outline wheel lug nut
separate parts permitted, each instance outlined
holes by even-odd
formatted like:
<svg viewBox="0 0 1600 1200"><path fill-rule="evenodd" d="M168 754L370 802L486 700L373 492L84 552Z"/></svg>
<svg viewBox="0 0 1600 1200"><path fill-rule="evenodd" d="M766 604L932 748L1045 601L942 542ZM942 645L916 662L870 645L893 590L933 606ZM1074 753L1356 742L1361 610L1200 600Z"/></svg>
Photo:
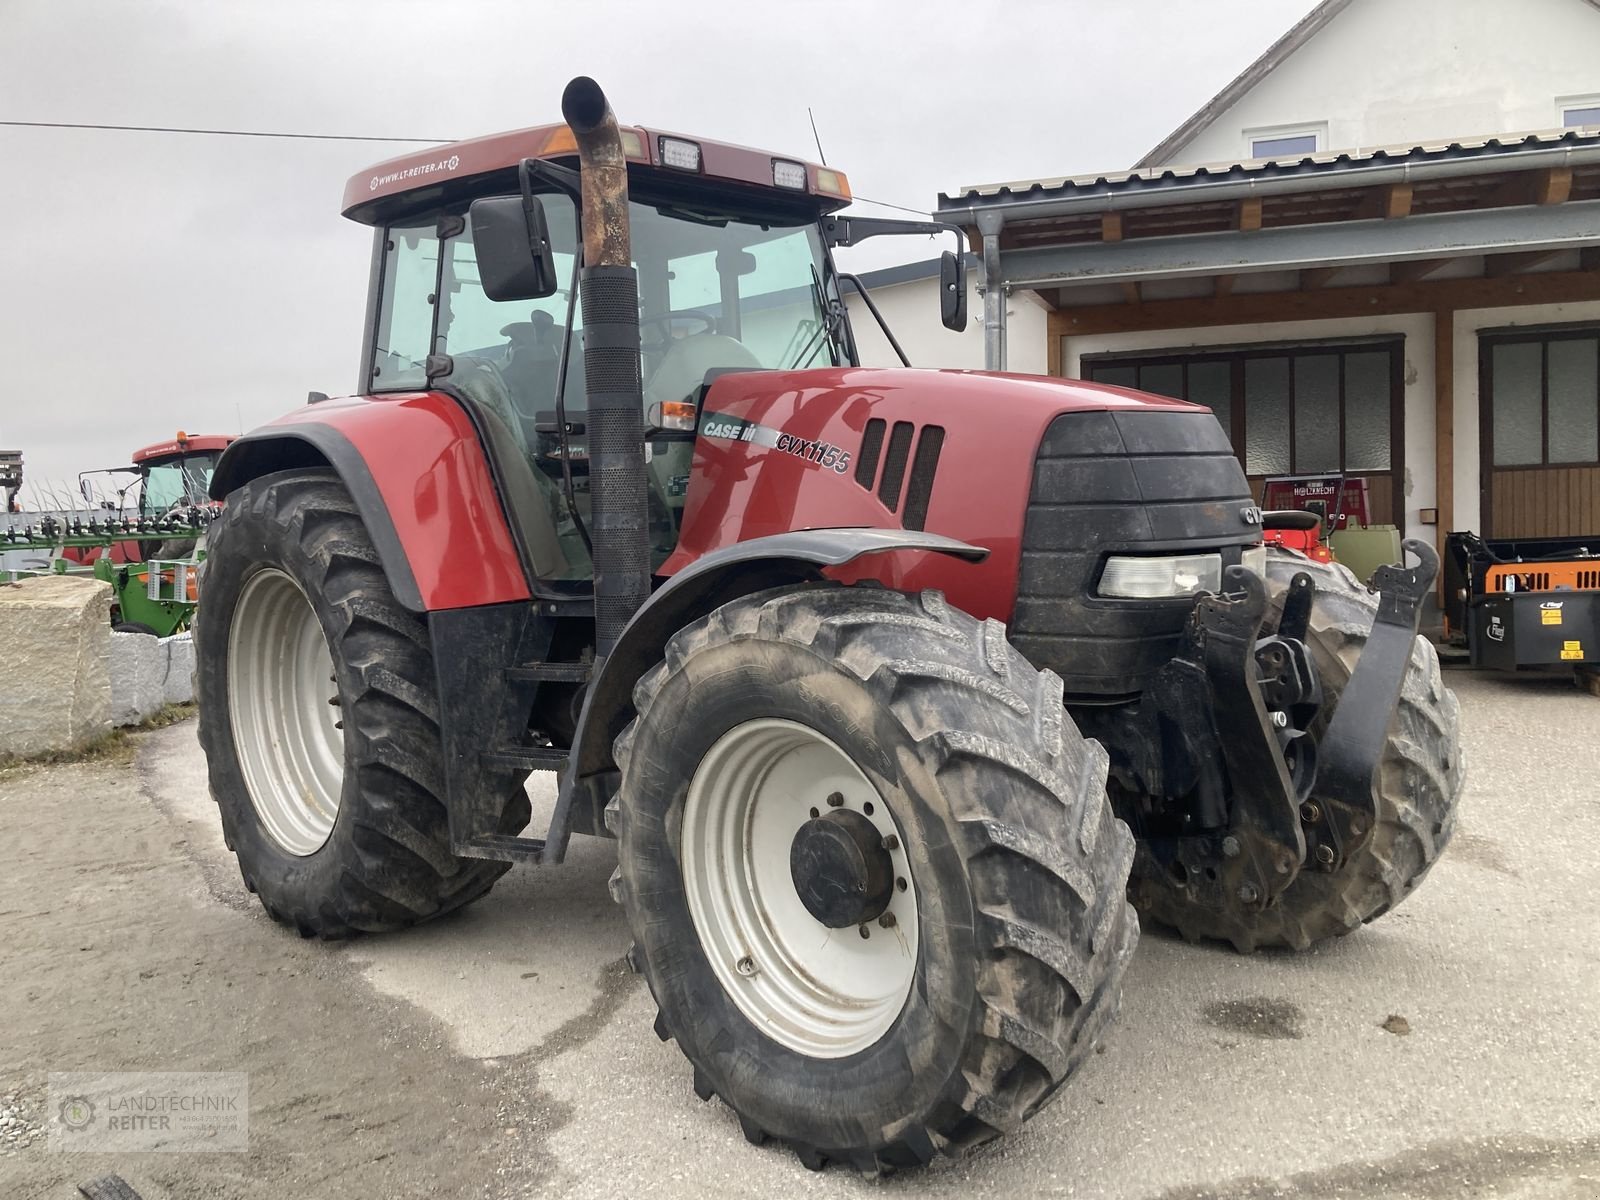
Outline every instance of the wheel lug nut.
<svg viewBox="0 0 1600 1200"><path fill-rule="evenodd" d="M1315 855L1318 862L1325 866L1331 866L1335 859L1335 853L1331 846L1323 844L1317 847Z"/></svg>
<svg viewBox="0 0 1600 1200"><path fill-rule="evenodd" d="M863 924L859 926L859 933L861 938L865 939L870 938L870 932L867 924Z"/></svg>
<svg viewBox="0 0 1600 1200"><path fill-rule="evenodd" d="M887 929L895 927L897 920L894 913L890 912L884 912L878 919L878 923L881 928Z"/></svg>
<svg viewBox="0 0 1600 1200"><path fill-rule="evenodd" d="M884 850L893 851L900 848L900 842L897 835L891 833L882 839L881 845Z"/></svg>
<svg viewBox="0 0 1600 1200"><path fill-rule="evenodd" d="M901 892L906 892L908 885L906 879L903 877L898 877L896 880L896 888Z"/></svg>
<svg viewBox="0 0 1600 1200"><path fill-rule="evenodd" d="M741 976L748 978L756 975L758 970L752 956L746 955L737 960L735 967L736 972Z"/></svg>
<svg viewBox="0 0 1600 1200"><path fill-rule="evenodd" d="M337 694L329 698L328 705L337 707L340 706L340 699Z"/></svg>
<svg viewBox="0 0 1600 1200"><path fill-rule="evenodd" d="M1316 823L1321 820L1322 813L1319 805L1312 801L1308 801L1301 805L1300 813L1302 820L1307 823Z"/></svg>
<svg viewBox="0 0 1600 1200"><path fill-rule="evenodd" d="M844 803L844 798L842 794L838 792L834 792L829 795L826 802L830 807L841 807Z"/></svg>

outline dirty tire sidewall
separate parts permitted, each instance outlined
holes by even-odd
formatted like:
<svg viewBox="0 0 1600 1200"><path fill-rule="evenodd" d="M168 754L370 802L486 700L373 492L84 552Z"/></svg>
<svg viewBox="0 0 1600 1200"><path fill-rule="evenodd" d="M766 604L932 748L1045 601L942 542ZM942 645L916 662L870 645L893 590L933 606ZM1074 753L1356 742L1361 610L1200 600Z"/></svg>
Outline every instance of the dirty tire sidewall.
<svg viewBox="0 0 1600 1200"><path fill-rule="evenodd" d="M1081 738L1061 707L1059 679L1033 670L994 629L947 608L941 598L826 586L764 593L731 603L676 636L663 663L635 689L641 716L617 741L625 782L613 809L620 831L618 882L636 940L635 955L662 1012L657 1032L674 1037L695 1068L696 1091L718 1095L738 1113L748 1137L781 1137L812 1167L836 1158L868 1171L927 1161L938 1149L957 1153L1016 1126L1049 1098L1086 1052L1115 1007L1138 924L1122 893L1133 854L1131 837L1104 802L1104 751ZM833 740L865 774L904 831L917 899L920 947L910 994L889 1032L865 1049L837 1059L800 1054L761 1032L725 993L708 960L690 912L680 869L680 824L689 787L703 756L725 732L758 716L797 721ZM1077 894L1029 851L1072 878L1087 895Z"/></svg>
<svg viewBox="0 0 1600 1200"><path fill-rule="evenodd" d="M205 572L205 597L194 626L196 696L212 794L219 806L225 839L237 857L245 885L257 895L269 915L306 936L336 937L401 928L459 907L486 893L508 865L458 858L450 853L432 657L425 621L396 602L354 502L333 471L302 470L263 476L232 494L211 532ZM231 725L228 670L231 622L246 584L265 568L281 571L297 584L311 605L330 648L344 725L344 768L338 812L326 841L313 853L299 857L286 851L264 828L245 783ZM525 825L529 806L519 777L508 791L505 824Z"/></svg>

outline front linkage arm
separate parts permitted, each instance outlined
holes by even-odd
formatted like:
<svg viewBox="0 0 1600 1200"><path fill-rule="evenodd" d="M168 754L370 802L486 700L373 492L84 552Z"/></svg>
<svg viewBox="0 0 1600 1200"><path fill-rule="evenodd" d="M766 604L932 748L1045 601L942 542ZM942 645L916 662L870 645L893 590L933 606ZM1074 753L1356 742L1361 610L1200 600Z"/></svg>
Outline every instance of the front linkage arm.
<svg viewBox="0 0 1600 1200"><path fill-rule="evenodd" d="M1342 864L1371 838L1376 815L1374 776L1382 756L1390 724L1412 656L1422 603L1435 579L1439 565L1438 553L1426 543L1410 538L1402 547L1419 561L1415 567L1388 565L1377 568L1370 583L1379 595L1379 609L1360 658L1320 743L1316 812L1311 812L1317 862L1329 871Z"/></svg>
<svg viewBox="0 0 1600 1200"><path fill-rule="evenodd" d="M1376 814L1374 778L1409 662L1423 599L1438 569L1434 549L1415 540L1404 543L1419 565L1382 567L1372 577L1380 607L1366 646L1318 746L1307 733L1323 705L1323 693L1305 643L1315 591L1311 576L1300 572L1291 581L1275 636L1260 636L1268 601L1262 578L1239 566L1227 570L1224 593L1201 596L1193 610L1183 651L1163 668L1145 698L1141 715L1162 747L1161 777L1168 795L1192 788L1195 836L1178 838L1163 877L1188 890L1193 901L1218 908L1265 907L1287 888L1307 861L1326 871L1336 869L1370 837Z"/></svg>

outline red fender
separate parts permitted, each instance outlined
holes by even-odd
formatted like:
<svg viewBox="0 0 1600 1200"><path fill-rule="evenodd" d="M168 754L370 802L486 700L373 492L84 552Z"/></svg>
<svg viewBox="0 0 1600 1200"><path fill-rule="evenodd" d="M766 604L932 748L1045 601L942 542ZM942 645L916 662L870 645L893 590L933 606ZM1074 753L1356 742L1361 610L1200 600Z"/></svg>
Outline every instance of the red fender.
<svg viewBox="0 0 1600 1200"><path fill-rule="evenodd" d="M278 470L321 465L332 466L350 490L376 546L397 600L414 611L432 611L529 600L532 594L477 431L461 404L443 392L350 397L310 404L240 438L222 455L210 491L217 500L252 479Z"/></svg>

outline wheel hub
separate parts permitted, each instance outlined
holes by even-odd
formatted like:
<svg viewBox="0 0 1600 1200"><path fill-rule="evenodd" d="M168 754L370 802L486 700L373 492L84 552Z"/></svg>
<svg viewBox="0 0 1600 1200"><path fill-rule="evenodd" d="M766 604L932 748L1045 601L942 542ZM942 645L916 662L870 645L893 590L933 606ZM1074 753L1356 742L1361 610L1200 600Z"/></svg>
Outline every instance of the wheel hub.
<svg viewBox="0 0 1600 1200"><path fill-rule="evenodd" d="M802 824L790 847L790 870L795 889L808 912L828 928L841 929L875 920L885 911L894 892L894 866L890 854L882 845L883 837L868 818L853 810L838 808Z"/></svg>

